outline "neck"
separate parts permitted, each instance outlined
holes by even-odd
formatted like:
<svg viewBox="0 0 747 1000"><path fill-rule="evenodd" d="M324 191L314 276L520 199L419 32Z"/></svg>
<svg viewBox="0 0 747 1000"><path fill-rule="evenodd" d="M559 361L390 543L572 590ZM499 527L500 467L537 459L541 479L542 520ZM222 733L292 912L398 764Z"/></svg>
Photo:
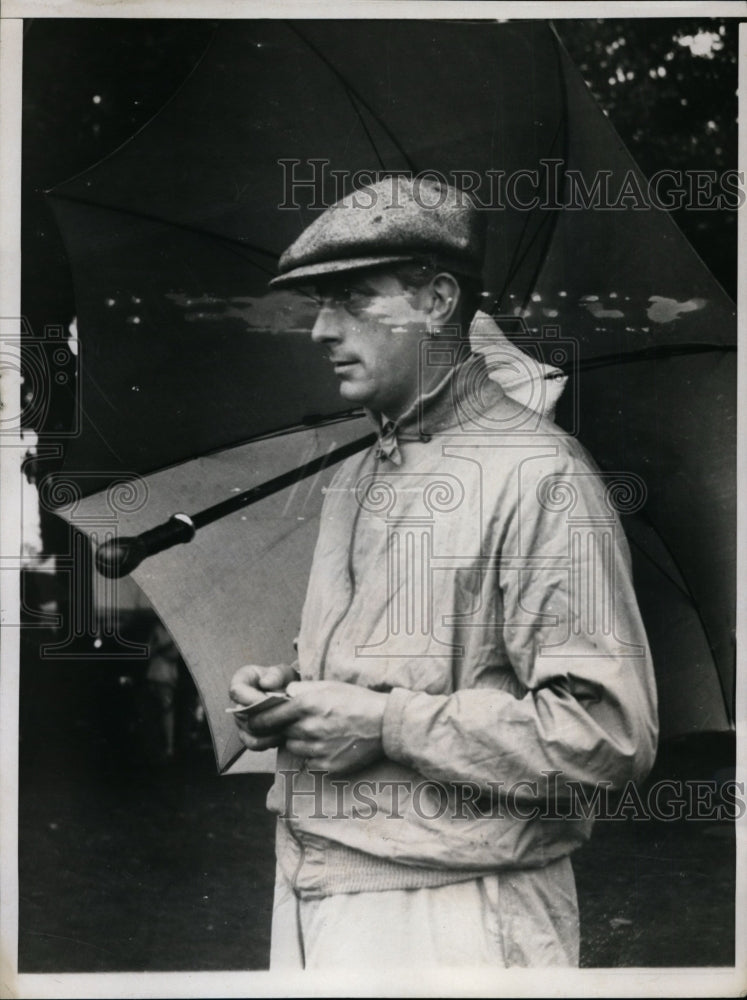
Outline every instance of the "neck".
<svg viewBox="0 0 747 1000"><path fill-rule="evenodd" d="M396 410L387 408L386 412L375 410L367 410L369 415L380 428L389 420L407 436L421 425L424 415L437 413L444 407L451 409L449 402L450 396L449 387L461 365L446 369L442 366L434 367L424 380L421 393L414 398L408 406Z"/></svg>

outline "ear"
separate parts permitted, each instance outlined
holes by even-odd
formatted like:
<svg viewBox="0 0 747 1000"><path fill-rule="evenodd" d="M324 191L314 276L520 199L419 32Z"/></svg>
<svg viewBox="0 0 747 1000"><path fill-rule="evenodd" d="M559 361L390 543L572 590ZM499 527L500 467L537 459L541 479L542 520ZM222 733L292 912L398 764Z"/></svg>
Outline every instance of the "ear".
<svg viewBox="0 0 747 1000"><path fill-rule="evenodd" d="M431 299L430 322L433 327L447 325L458 310L460 298L460 288L457 280L449 272L443 272L436 275L431 281L429 286L432 298Z"/></svg>

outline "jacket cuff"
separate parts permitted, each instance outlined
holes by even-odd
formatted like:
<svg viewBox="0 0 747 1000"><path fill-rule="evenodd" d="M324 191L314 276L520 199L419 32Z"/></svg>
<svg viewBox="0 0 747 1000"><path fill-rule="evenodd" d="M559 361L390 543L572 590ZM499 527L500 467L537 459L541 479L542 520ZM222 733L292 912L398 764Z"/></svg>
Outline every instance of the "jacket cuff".
<svg viewBox="0 0 747 1000"><path fill-rule="evenodd" d="M404 712L409 702L414 695L412 691L402 688L393 688L388 695L382 723L382 743L385 756L391 760L405 762L406 756L403 737L404 723Z"/></svg>

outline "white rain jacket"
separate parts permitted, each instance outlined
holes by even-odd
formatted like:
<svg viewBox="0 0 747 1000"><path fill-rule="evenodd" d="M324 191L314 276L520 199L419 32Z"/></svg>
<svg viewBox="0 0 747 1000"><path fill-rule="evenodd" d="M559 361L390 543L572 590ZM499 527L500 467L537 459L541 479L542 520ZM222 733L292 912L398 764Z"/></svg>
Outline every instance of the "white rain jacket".
<svg viewBox="0 0 747 1000"><path fill-rule="evenodd" d="M591 819L566 815L568 802L588 800L600 782L615 788L646 776L654 759L657 735L656 691L650 655L631 580L629 552L614 504L635 508L637 481L624 475L601 476L579 443L551 422L508 397L490 376L483 358L474 354L393 426L386 427L377 446L344 462L327 491L302 619L298 653L301 679L333 679L389 693L383 728L384 758L358 773L343 777L300 770L300 762L282 750L267 806L278 813L278 862L301 896L443 884L502 869L538 867L570 853L590 835Z"/></svg>

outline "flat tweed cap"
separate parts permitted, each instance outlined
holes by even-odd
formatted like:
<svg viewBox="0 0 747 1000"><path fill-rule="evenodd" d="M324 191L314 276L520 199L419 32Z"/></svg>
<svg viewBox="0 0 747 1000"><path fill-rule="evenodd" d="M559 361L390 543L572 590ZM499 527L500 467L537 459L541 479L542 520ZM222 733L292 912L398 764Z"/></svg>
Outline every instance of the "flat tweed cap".
<svg viewBox="0 0 747 1000"><path fill-rule="evenodd" d="M353 191L320 215L280 257L279 275L269 283L275 288L312 282L317 276L338 274L359 269L428 258L438 266L465 276L480 277L484 253L484 218L464 192L431 177L411 178L390 176L374 184Z"/></svg>

